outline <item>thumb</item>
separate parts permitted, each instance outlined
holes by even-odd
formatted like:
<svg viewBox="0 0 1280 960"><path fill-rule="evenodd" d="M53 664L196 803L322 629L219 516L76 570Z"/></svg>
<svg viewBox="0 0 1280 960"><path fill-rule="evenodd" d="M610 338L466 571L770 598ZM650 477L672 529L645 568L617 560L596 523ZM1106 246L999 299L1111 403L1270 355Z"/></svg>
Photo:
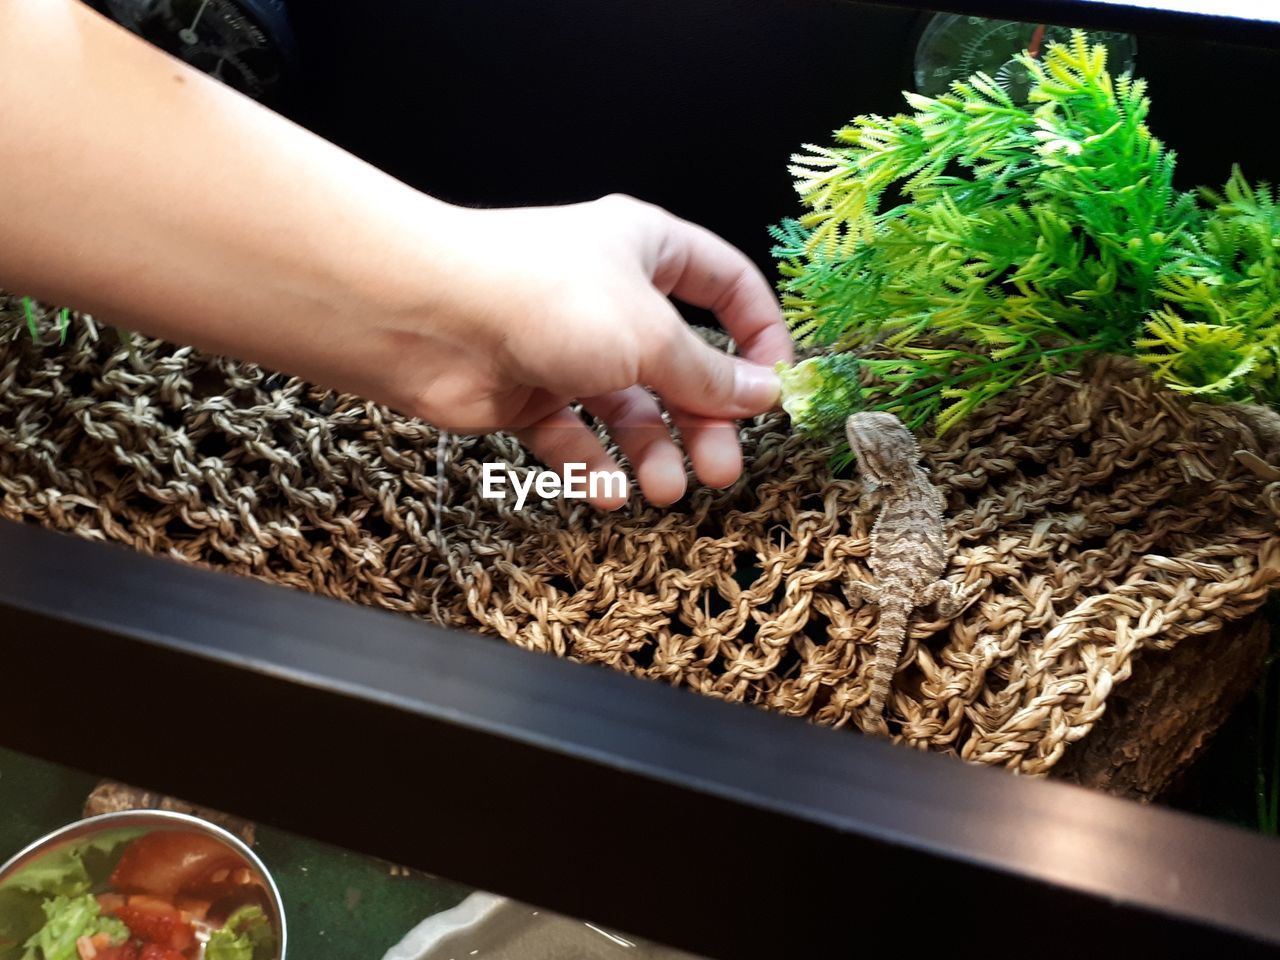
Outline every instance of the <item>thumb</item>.
<svg viewBox="0 0 1280 960"><path fill-rule="evenodd" d="M763 413L774 407L780 395L780 382L776 373L768 367L729 355L713 347L697 336L672 307L670 336L652 338L652 346L642 360L640 371L641 381L655 391L669 408L676 408L698 415L721 419L737 419Z"/></svg>

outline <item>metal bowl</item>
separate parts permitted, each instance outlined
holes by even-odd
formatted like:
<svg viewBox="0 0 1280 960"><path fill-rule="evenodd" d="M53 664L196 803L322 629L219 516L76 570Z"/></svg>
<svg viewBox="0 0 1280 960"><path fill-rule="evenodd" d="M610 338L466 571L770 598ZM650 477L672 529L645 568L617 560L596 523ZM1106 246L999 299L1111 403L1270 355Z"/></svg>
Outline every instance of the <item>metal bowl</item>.
<svg viewBox="0 0 1280 960"><path fill-rule="evenodd" d="M20 871L48 855L73 844L107 832L130 830L141 830L140 836L162 831L178 831L202 834L221 843L248 868L266 891L269 901L268 918L277 937L278 945L277 960L286 960L287 930L282 901L277 887L267 868L246 844L226 830L193 816L174 812L154 810L137 810L107 813L76 821L50 833L26 847L0 866L0 887Z"/></svg>

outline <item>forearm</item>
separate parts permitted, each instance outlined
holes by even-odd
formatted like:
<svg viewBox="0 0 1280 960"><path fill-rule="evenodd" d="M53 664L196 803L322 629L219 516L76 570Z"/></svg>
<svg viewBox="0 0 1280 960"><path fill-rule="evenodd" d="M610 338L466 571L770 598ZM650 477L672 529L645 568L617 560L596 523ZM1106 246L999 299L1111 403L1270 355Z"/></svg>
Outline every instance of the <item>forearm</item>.
<svg viewBox="0 0 1280 960"><path fill-rule="evenodd" d="M291 370L301 338L328 337L336 353L395 357L398 317L430 315L447 283L452 253L438 238L454 209L432 200L133 37L73 0L0 0L0 285L92 312L124 327ZM374 384L337 384L395 403Z"/></svg>

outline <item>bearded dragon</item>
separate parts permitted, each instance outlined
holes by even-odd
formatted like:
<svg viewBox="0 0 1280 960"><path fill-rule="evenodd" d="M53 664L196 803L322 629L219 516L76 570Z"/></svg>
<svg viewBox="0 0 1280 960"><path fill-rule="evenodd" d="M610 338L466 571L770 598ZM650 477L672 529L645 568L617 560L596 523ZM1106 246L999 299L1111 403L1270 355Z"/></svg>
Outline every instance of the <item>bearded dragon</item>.
<svg viewBox="0 0 1280 960"><path fill-rule="evenodd" d="M949 556L943 521L943 496L918 461L922 456L915 438L897 416L881 412L864 412L851 415L845 424L848 440L864 481L883 495L880 512L872 530L869 564L877 583L852 579L847 585L850 595L876 603L880 613L869 700L866 706L866 728L875 733L888 735L884 712L906 633L907 620L913 609L935 603L941 616L950 617L962 610L973 593L942 578Z"/></svg>

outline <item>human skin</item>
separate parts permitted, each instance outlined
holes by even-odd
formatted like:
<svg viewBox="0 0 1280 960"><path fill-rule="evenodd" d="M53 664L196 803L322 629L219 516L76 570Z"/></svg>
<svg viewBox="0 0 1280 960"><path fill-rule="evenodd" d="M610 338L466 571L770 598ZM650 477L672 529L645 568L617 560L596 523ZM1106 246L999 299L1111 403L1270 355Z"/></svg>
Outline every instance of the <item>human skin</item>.
<svg viewBox="0 0 1280 960"><path fill-rule="evenodd" d="M575 461L594 471L618 467L568 404L576 400L607 424L649 501L667 505L686 492L684 457L663 422L657 396L677 427L698 480L713 487L729 485L742 473L735 420L761 413L776 404L779 387L772 365L792 358L791 343L768 283L745 256L715 235L645 203L619 196L559 207L477 210L448 205L415 190L141 41L75 0L0 0L0 284L140 332L251 361L379 402L457 433L511 430L551 469ZM682 320L668 296L711 309L739 345L740 358L706 346Z"/></svg>

